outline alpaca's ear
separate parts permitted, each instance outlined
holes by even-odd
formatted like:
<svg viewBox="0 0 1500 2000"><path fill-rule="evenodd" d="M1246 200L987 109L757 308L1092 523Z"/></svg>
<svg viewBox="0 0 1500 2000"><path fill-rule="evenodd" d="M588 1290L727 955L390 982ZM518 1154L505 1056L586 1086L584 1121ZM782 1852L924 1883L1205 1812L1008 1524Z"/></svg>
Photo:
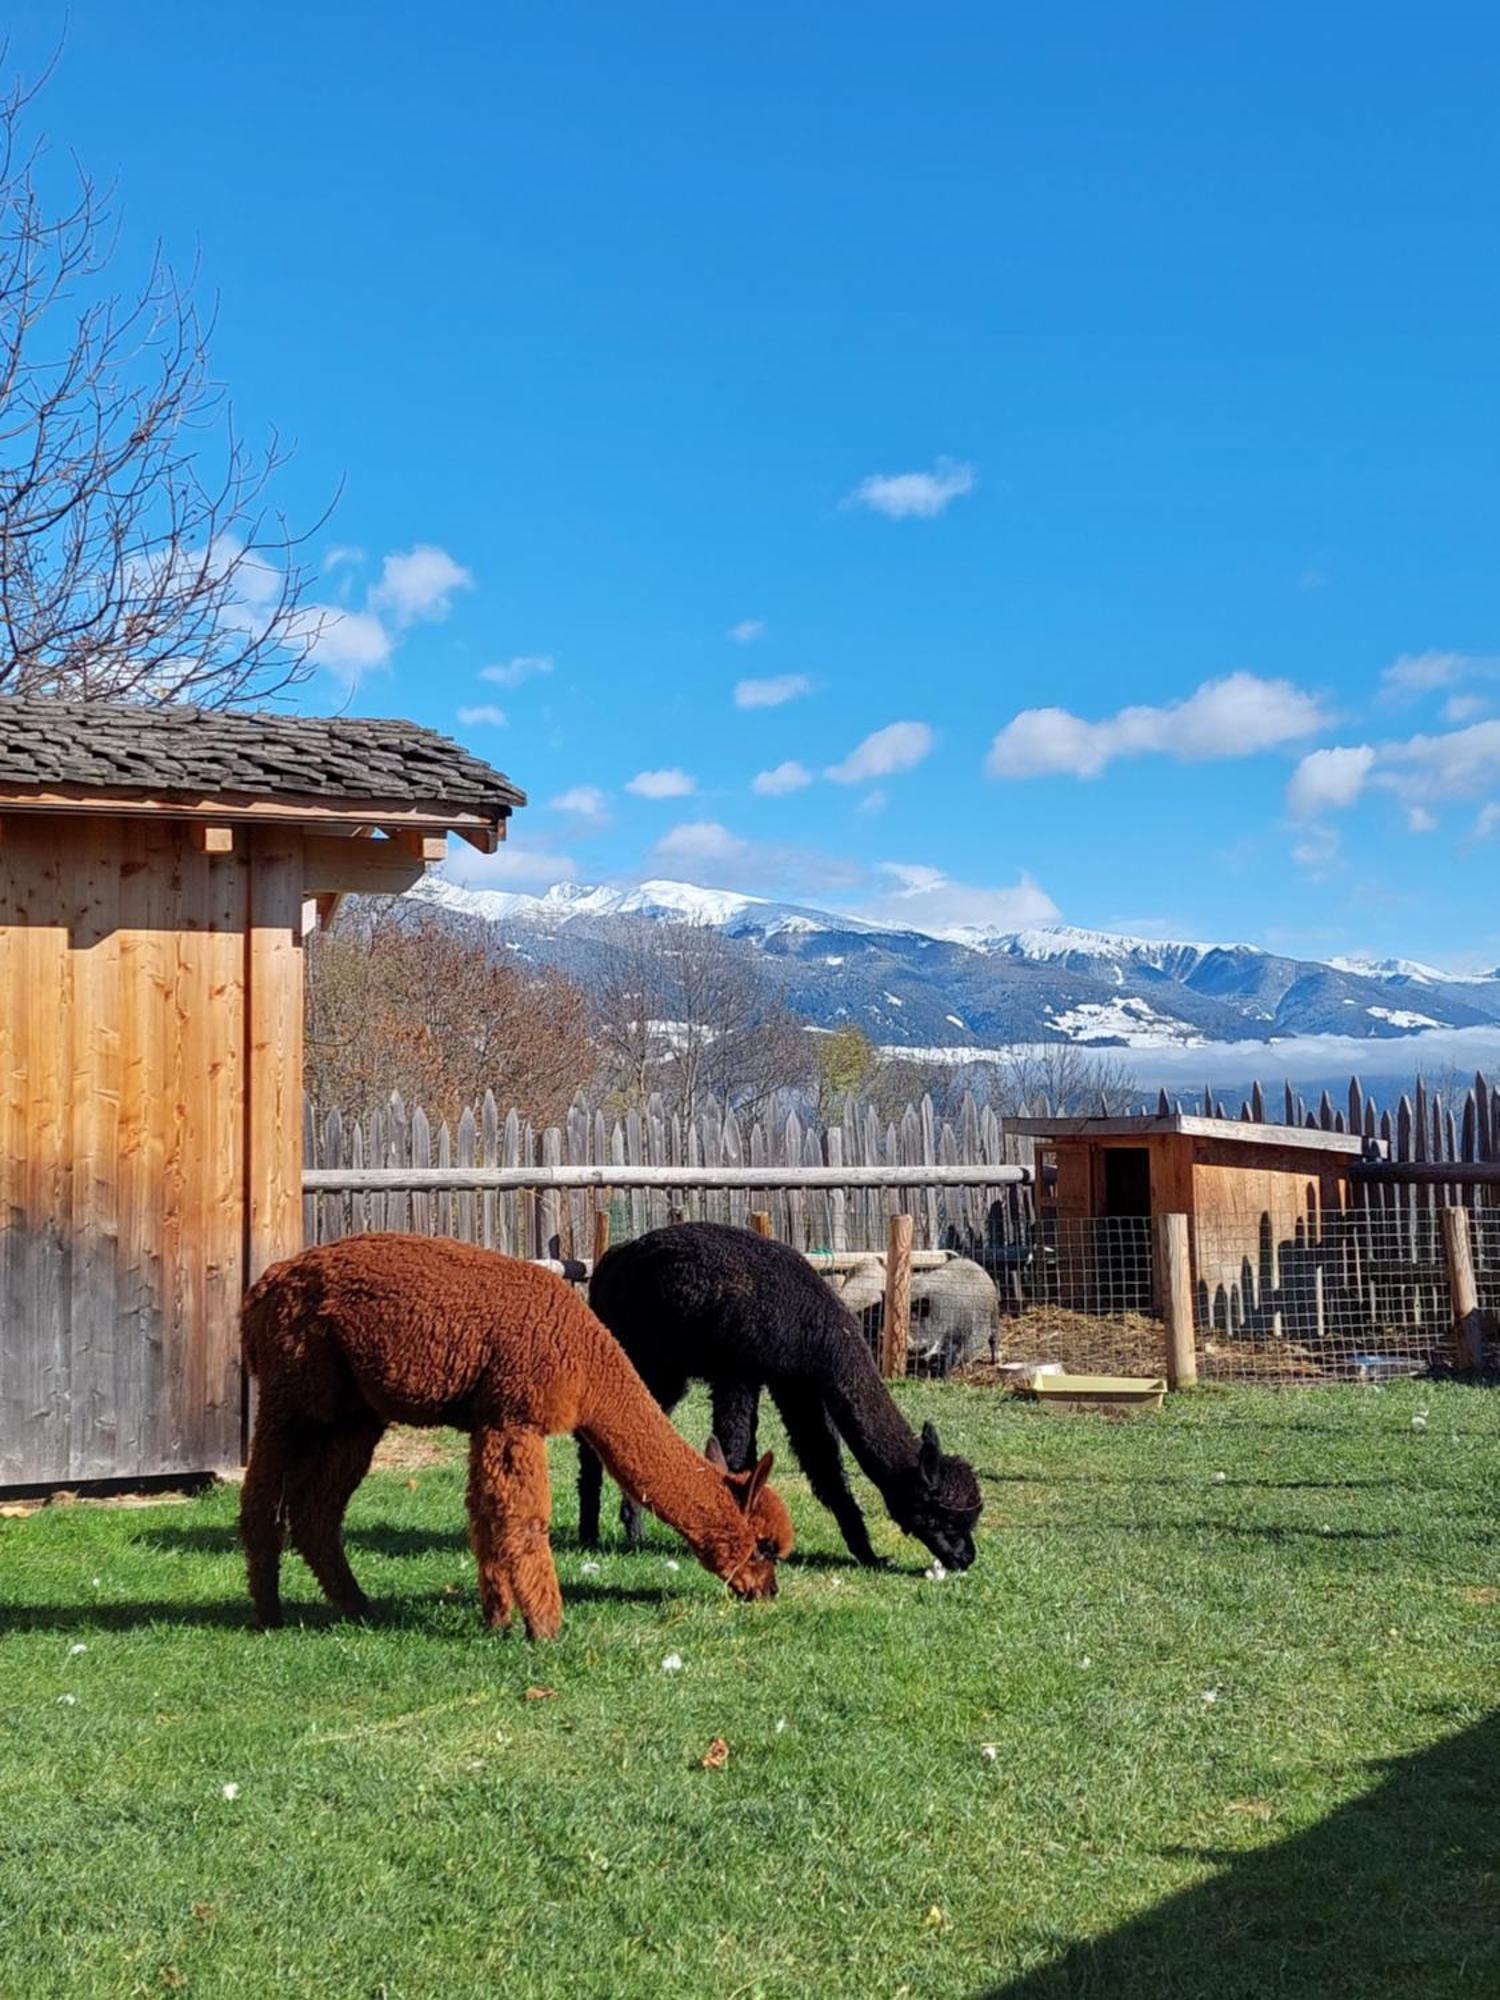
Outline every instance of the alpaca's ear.
<svg viewBox="0 0 1500 2000"><path fill-rule="evenodd" d="M744 1492L743 1505L746 1512L750 1512L767 1482L774 1463L774 1454L768 1450L762 1457L750 1475Z"/></svg>
<svg viewBox="0 0 1500 2000"><path fill-rule="evenodd" d="M706 1441L704 1456L707 1461L716 1471L727 1474L730 1469L721 1446L716 1436L711 1434Z"/></svg>
<svg viewBox="0 0 1500 2000"><path fill-rule="evenodd" d="M930 1420L923 1424L919 1450L918 1469L923 1481L930 1487L937 1485L942 1456L938 1433L935 1426Z"/></svg>

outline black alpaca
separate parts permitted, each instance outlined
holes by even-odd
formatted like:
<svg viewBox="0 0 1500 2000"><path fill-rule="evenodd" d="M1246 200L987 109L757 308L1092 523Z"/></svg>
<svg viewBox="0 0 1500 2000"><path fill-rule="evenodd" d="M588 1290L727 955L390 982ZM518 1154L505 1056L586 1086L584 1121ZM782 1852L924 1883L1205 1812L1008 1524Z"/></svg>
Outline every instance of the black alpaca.
<svg viewBox="0 0 1500 2000"><path fill-rule="evenodd" d="M711 1387L714 1430L732 1470L755 1463L759 1391L768 1390L816 1497L834 1514L850 1551L861 1563L876 1564L862 1512L848 1486L839 1447L840 1436L881 1494L893 1519L951 1569L965 1569L975 1558L973 1531L983 1502L969 1463L943 1454L934 1425L926 1424L918 1440L883 1383L858 1323L802 1256L788 1246L729 1226L686 1223L656 1230L606 1253L592 1279L589 1304L618 1340L657 1401L670 1412L696 1379ZM597 1545L603 1473L598 1458L580 1442L580 1536L586 1546ZM632 1543L640 1540L640 1511L626 1498L621 1513Z"/></svg>

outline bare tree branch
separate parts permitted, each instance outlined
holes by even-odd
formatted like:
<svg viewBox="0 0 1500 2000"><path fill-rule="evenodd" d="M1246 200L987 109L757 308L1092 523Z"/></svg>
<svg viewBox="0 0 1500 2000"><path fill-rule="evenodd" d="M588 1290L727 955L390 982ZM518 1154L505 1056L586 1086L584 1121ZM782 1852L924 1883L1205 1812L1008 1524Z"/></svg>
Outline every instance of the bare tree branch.
<svg viewBox="0 0 1500 2000"><path fill-rule="evenodd" d="M42 149L23 135L36 90L17 80L0 95L0 693L187 700L216 707L273 694L307 676L322 614L302 606L307 582L299 552L304 542L268 504L269 487L288 455L275 435L259 454L237 434L221 388L209 374L207 322L158 252L138 290L117 293L108 277L115 250L108 196L76 165L72 195L50 210L41 190Z"/></svg>

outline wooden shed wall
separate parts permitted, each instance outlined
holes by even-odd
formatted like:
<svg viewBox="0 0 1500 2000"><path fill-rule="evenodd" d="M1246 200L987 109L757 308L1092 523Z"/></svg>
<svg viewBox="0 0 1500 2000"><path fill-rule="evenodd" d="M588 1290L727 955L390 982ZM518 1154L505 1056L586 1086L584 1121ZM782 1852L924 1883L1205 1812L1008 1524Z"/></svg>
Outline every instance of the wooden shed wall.
<svg viewBox="0 0 1500 2000"><path fill-rule="evenodd" d="M245 834L234 854L204 854L183 822L15 815L0 829L0 1483L65 1482L227 1468L240 1462L243 1418L236 1315L252 1257L261 1262L295 1247L300 1150L296 1119L284 1120L276 1098L300 1092L300 835Z"/></svg>

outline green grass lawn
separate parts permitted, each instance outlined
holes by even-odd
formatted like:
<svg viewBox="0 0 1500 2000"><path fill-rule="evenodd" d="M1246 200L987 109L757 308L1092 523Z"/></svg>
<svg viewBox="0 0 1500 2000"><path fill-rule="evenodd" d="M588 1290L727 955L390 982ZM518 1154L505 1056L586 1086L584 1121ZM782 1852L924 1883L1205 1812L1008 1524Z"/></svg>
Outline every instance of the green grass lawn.
<svg viewBox="0 0 1500 2000"><path fill-rule="evenodd" d="M368 1628L331 1623L298 1560L286 1561L292 1627L264 1637L248 1630L230 1490L145 1509L69 1507L0 1522L0 1995L9 2000L150 1994L416 1996L962 1996L1374 2000L1500 1993L1500 1548L1495 1537L1500 1398L1479 1389L1407 1383L1376 1390L1205 1392L1129 1424L1037 1413L981 1390L911 1385L902 1399L974 1460L987 1493L978 1567L958 1579L926 1580L926 1556L870 1508L891 1572L854 1570L800 1480L782 1467L802 1542L773 1604L738 1606L660 1527L638 1557L610 1547L592 1575L573 1541L572 1445L554 1445L558 1553L568 1624L551 1649L481 1631L462 1522L462 1460L372 1476L351 1509L352 1557L380 1612ZM723 1769L700 1763L715 1737L731 1747Z"/></svg>

